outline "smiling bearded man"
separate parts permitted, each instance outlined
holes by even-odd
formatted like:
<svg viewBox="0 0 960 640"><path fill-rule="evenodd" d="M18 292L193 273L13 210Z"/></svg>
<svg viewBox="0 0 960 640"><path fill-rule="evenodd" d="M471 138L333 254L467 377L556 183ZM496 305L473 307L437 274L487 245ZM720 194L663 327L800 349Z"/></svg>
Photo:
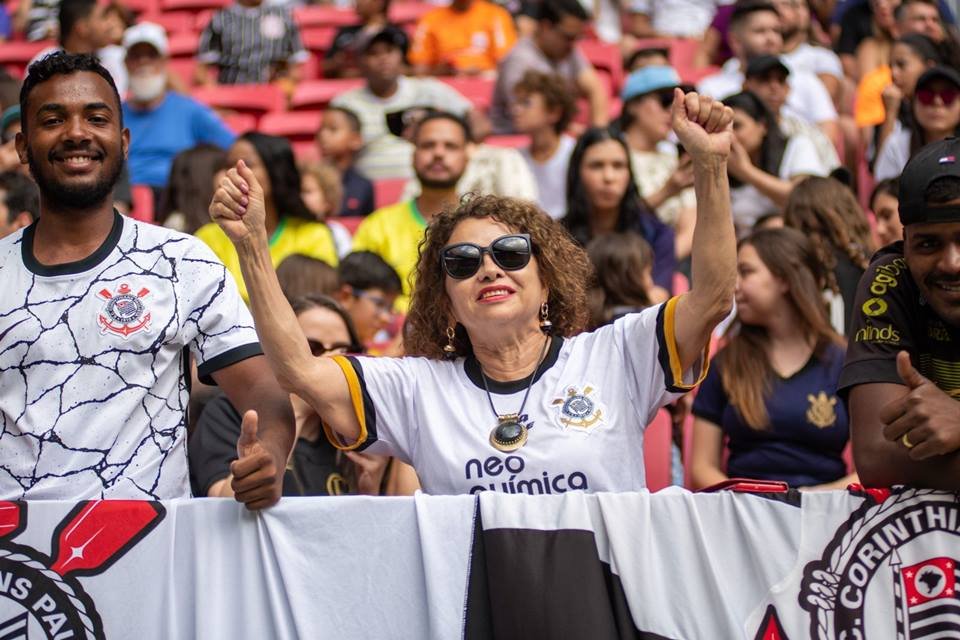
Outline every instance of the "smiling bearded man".
<svg viewBox="0 0 960 640"><path fill-rule="evenodd" d="M15 139L20 162L28 165L40 190L40 217L35 223L0 241L0 315L4 326L0 340L0 499L82 500L100 498L170 499L190 496L186 456L186 416L191 353L196 360L200 379L218 382L245 416L238 460L232 466L236 499L251 508L267 507L279 498L285 463L293 441L294 423L288 396L278 386L261 354L250 316L225 268L203 244L190 236L125 218L113 209L111 194L129 147L129 133L123 126L119 95L109 73L92 56L56 53L31 64L20 94L22 132Z"/></svg>

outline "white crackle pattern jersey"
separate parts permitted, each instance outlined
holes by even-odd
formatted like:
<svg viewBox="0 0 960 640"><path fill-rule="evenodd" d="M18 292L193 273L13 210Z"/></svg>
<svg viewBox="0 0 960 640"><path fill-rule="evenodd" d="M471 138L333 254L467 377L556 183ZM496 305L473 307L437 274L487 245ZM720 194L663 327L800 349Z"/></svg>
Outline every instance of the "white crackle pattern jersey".
<svg viewBox="0 0 960 640"><path fill-rule="evenodd" d="M251 318L225 268L204 245L192 237L115 215L113 227L103 245L84 261L47 267L35 261L33 249L33 225L0 241L0 498L73 500L99 498L167 499L190 496L185 438L188 389L187 347L197 361L202 380L218 369L261 352Z"/></svg>
<svg viewBox="0 0 960 640"><path fill-rule="evenodd" d="M378 453L389 452L414 465L426 493L459 494L490 490L512 493L549 494L580 489L588 491L630 491L644 488L643 434L657 410L694 386L706 371L706 358L694 366L699 375L681 372L674 334L675 297L666 303L624 317L593 332L565 339L554 338L531 388L521 420L528 428L528 441L523 447L507 454L490 445L490 433L498 423L487 398L477 360L470 358L451 362L419 358L335 358L345 373L361 426L360 441L348 445ZM488 382L498 414L517 413L526 387L526 379L512 383Z"/></svg>

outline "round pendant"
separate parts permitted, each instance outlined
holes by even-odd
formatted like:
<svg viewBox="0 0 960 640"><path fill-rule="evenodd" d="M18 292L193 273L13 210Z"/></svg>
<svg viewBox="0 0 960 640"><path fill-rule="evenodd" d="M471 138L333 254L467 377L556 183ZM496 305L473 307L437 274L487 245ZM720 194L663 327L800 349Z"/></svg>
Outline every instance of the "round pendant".
<svg viewBox="0 0 960 640"><path fill-rule="evenodd" d="M525 444L527 440L527 427L519 422L511 419L502 421L491 431L490 438L491 445L498 450L504 452L509 452L517 450Z"/></svg>

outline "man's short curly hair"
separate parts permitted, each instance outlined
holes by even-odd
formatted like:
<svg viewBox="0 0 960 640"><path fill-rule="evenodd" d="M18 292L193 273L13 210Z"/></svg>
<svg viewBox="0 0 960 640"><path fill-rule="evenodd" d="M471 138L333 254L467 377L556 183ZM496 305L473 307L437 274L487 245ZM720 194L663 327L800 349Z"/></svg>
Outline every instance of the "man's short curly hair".
<svg viewBox="0 0 960 640"><path fill-rule="evenodd" d="M446 331L453 319L452 306L445 288L445 274L441 265L440 252L448 243L454 229L462 220L469 218L489 218L505 225L515 232L530 234L542 282L548 291L549 315L555 335L571 336L584 331L588 320L586 293L593 277L593 269L586 254L559 223L548 216L533 203L515 198L488 195L478 196L467 194L457 208L443 212L432 221L420 246L420 256L416 272L416 283L407 320L409 328L405 342L407 354L436 358L444 357L443 347L447 344ZM464 326L457 324L455 343L458 355L467 355L473 351Z"/></svg>
<svg viewBox="0 0 960 640"><path fill-rule="evenodd" d="M42 58L30 65L20 91L21 125L22 132L27 132L27 122L28 118L27 101L30 94L37 85L50 80L56 76L69 75L80 72L92 72L104 78L112 90L116 103L117 112L120 128L123 129L123 117L120 97L115 83L110 73L101 64L96 56L89 54L74 54L58 51Z"/></svg>
<svg viewBox="0 0 960 640"><path fill-rule="evenodd" d="M575 91L563 78L555 74L549 74L534 70L528 70L514 88L514 93L519 96L528 96L534 94L542 95L546 109L560 109L560 119L553 125L556 133L563 133L577 113L577 107L575 99Z"/></svg>

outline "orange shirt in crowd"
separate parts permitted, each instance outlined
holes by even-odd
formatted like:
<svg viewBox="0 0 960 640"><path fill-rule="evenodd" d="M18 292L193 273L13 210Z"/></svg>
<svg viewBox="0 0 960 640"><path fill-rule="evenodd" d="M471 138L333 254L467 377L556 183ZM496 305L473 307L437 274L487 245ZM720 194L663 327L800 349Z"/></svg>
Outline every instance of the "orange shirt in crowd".
<svg viewBox="0 0 960 640"><path fill-rule="evenodd" d="M893 81L889 65L883 65L867 73L862 79L857 88L854 109L854 116L857 126L864 127L878 125L884 122L885 116L885 109L882 98L882 91Z"/></svg>
<svg viewBox="0 0 960 640"><path fill-rule="evenodd" d="M512 47L517 39L511 15L505 9L486 0L475 0L466 11L457 11L448 6L435 8L423 16L418 24L408 56L411 64L433 66L446 63L462 72L495 70L499 61Z"/></svg>

